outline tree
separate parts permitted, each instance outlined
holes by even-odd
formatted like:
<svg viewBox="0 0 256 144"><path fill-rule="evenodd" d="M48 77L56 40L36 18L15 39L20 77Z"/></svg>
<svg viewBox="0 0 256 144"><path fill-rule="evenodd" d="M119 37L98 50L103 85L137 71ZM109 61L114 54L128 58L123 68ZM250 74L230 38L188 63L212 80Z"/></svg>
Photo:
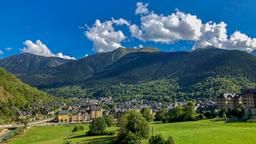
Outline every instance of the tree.
<svg viewBox="0 0 256 144"><path fill-rule="evenodd" d="M170 109L169 116L169 121L173 121L174 122L178 121L182 121L184 116L184 108L182 106L178 106L176 107L171 110Z"/></svg>
<svg viewBox="0 0 256 144"><path fill-rule="evenodd" d="M158 134L159 135L151 136L149 140L149 144L165 144L165 140L162 135Z"/></svg>
<svg viewBox="0 0 256 144"><path fill-rule="evenodd" d="M113 115L107 115L109 116L105 116L103 117L108 127L109 127L115 124L115 120Z"/></svg>
<svg viewBox="0 0 256 144"><path fill-rule="evenodd" d="M186 103L188 104L184 106L184 120L195 120L196 116L195 107L193 102L190 101Z"/></svg>
<svg viewBox="0 0 256 144"><path fill-rule="evenodd" d="M120 128L118 136L118 143L127 144L125 143L130 143L130 141L136 141L137 143L141 143L143 140L148 138L149 136L149 124L144 118L140 112L133 110L129 110L129 111L123 114L120 119L118 124ZM129 142L128 140L129 138Z"/></svg>
<svg viewBox="0 0 256 144"><path fill-rule="evenodd" d="M105 122L104 118L97 118L93 120L89 126L89 131L86 133L89 135L99 135L104 134L107 126Z"/></svg>
<svg viewBox="0 0 256 144"><path fill-rule="evenodd" d="M146 107L142 109L141 112L142 115L148 122L152 122L154 118L153 114L152 113L151 109L150 109L147 107Z"/></svg>
<svg viewBox="0 0 256 144"><path fill-rule="evenodd" d="M158 120L164 122L164 123L168 121L168 109L165 108L160 110L156 113L156 120Z"/></svg>

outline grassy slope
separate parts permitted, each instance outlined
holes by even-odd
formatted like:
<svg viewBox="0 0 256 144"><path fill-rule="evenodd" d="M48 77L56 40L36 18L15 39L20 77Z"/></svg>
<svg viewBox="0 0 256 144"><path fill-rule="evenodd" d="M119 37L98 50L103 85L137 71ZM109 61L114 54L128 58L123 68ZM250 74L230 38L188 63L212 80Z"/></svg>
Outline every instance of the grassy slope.
<svg viewBox="0 0 256 144"><path fill-rule="evenodd" d="M168 137L169 135L173 136L177 144L256 144L256 123L225 123L220 121L218 122L213 122L206 120L203 121L189 122L172 123L162 124L153 124L153 128L154 134L161 133L164 137ZM83 144L90 142L95 143L110 143L114 139L113 136L104 136L84 137L80 137L88 128L88 124L84 132L79 132L72 134L72 126L58 126L40 127L36 127L31 129L27 131L24 135L18 136L11 141L10 144L25 144L29 143L38 144L42 144L46 143L53 144L62 144L64 139L68 137L74 142L79 142ZM115 127L111 127L112 130L116 129ZM75 138L70 138L71 137L77 137Z"/></svg>
<svg viewBox="0 0 256 144"><path fill-rule="evenodd" d="M10 141L10 144L57 144L61 144L63 143L66 138L66 140L70 140L73 142L87 143L90 142L103 144L101 143L111 143L113 140L113 136L97 136L83 137L83 136L89 129L87 124L83 126L85 126L85 130L73 133L72 134L72 130L73 126L66 126L62 125L56 126L36 127L34 127L28 130L23 134L16 137ZM112 127L107 129L109 130L115 130L118 128Z"/></svg>

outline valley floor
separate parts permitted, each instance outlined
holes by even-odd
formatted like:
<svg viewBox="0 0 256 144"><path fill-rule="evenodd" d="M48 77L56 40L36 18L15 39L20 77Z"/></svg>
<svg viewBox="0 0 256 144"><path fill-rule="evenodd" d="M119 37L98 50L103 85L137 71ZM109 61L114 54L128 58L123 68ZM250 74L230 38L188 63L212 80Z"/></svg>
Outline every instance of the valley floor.
<svg viewBox="0 0 256 144"><path fill-rule="evenodd" d="M165 137L172 136L177 144L256 144L256 123L245 123L241 122L235 123L225 123L222 121L215 121L203 120L201 121L190 122L168 123L164 124L160 123L156 123L152 124L153 130L153 134L161 134ZM104 144L110 143L114 140L115 136L89 136L83 137L84 133L88 130L88 125L85 125L85 129L84 131L72 133L73 126L68 126L61 125L57 126L34 127L27 130L24 134L17 136L8 143L13 144L62 144L64 140L69 140L73 142L79 142L80 144L93 143L97 143ZM116 126L107 129L110 130L117 130Z"/></svg>

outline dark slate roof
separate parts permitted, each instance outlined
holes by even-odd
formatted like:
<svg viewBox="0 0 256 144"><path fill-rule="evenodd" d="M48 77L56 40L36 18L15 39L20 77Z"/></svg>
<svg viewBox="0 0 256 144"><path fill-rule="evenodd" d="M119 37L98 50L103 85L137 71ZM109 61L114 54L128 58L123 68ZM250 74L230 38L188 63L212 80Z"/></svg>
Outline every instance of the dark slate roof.
<svg viewBox="0 0 256 144"><path fill-rule="evenodd" d="M67 110L62 110L58 112L58 115L68 115L70 112Z"/></svg>
<svg viewBox="0 0 256 144"><path fill-rule="evenodd" d="M100 111L101 109L101 107L97 106L91 106L90 109L92 111Z"/></svg>

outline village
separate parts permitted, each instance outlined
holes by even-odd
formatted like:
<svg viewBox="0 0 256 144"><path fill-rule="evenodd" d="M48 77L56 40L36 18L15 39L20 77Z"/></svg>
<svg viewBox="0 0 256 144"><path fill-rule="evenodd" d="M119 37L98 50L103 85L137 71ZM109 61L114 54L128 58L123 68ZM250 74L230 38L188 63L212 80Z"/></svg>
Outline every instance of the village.
<svg viewBox="0 0 256 144"><path fill-rule="evenodd" d="M103 97L98 99L82 98L74 98L70 99L68 103L64 103L56 102L51 104L39 106L32 106L33 111L17 110L18 116L19 114L19 119L28 118L28 122L32 122L49 118L53 118L52 122L59 123L78 123L89 122L96 118L101 117L105 115L112 115L119 118L122 113L131 109L140 110L146 107L151 109L154 114L165 107L170 110L178 106L182 106L186 104L186 100L182 98L177 99L173 102L167 103L157 102L152 100L144 99L132 99L129 101L120 102L116 102L110 97ZM238 94L228 93L224 93L218 96L216 100L206 99L195 99L195 110L198 112L209 110L213 110L215 111L222 110L226 111L233 110L237 108L243 106L247 112L251 112L254 116L256 113L256 89L244 89ZM41 115L34 115L35 111L41 111Z"/></svg>

